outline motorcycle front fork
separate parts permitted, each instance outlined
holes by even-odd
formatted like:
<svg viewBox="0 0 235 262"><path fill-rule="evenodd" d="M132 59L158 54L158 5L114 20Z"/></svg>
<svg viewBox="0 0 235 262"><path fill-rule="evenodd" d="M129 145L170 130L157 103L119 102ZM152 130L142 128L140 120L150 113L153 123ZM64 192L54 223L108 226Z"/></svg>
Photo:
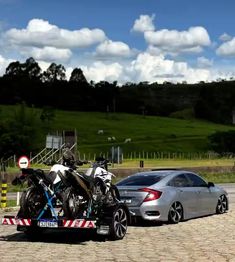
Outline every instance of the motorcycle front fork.
<svg viewBox="0 0 235 262"><path fill-rule="evenodd" d="M92 210L92 200L89 200L87 209L84 213L84 216L87 218L89 218L91 214Z"/></svg>

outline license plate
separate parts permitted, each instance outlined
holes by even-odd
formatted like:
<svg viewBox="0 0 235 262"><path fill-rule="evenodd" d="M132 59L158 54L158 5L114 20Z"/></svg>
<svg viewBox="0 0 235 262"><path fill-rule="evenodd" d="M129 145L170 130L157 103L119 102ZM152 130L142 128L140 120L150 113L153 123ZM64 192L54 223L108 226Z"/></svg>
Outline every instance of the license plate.
<svg viewBox="0 0 235 262"><path fill-rule="evenodd" d="M57 228L58 226L58 222L56 221L39 221L38 224L39 227L44 227L53 228Z"/></svg>

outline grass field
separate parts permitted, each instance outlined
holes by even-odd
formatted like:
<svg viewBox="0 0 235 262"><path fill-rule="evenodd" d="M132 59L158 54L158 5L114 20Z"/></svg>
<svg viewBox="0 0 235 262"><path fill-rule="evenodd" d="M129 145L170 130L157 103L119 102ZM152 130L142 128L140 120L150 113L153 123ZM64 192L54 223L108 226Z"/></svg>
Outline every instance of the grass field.
<svg viewBox="0 0 235 262"><path fill-rule="evenodd" d="M150 116L134 115L121 113L111 114L95 112L78 112L55 110L55 118L50 127L51 132L66 130L72 130L76 129L78 134L78 149L81 154L97 153L96 154L109 152L112 146L120 146L124 154L132 152L204 152L209 150L207 136L217 131L235 130L235 126L227 126L199 120L179 120L179 119ZM0 106L1 116L3 121L11 116L16 108L15 106ZM42 131L37 143L42 149L45 145L45 141L46 131ZM115 137L115 141L109 142L107 137ZM131 137L131 143L125 143L124 140ZM98 135L98 130L104 130L103 134ZM36 111L40 114L40 109L32 109Z"/></svg>
<svg viewBox="0 0 235 262"><path fill-rule="evenodd" d="M16 202L18 201L15 200L7 200L7 207L15 207L16 206Z"/></svg>
<svg viewBox="0 0 235 262"><path fill-rule="evenodd" d="M182 159L183 160L176 159L178 160L170 159L152 159L144 160L144 167L149 168L169 168L167 167L173 168L198 167L215 167L230 166L234 166L234 159L226 159L220 158L222 159L213 159L207 160L209 159L190 160ZM119 168L135 168L139 167L141 161L137 160L124 160L122 164L114 164L114 167Z"/></svg>
<svg viewBox="0 0 235 262"><path fill-rule="evenodd" d="M150 152L158 151L185 152L195 152L208 150L207 140L207 136L218 130L227 130L233 128L229 126L218 125L206 122L195 120L190 120L190 121L167 118L148 116L144 118L138 115L120 114L107 116L106 114L98 113L93 113L69 112L58 111L55 123L54 124L54 129L68 128L71 127L71 122L76 130L77 128L79 149L81 153L99 151L105 152L109 150L111 145L120 145L124 152L139 152L143 151ZM115 137L117 140L111 143L107 141L107 137ZM105 131L103 135L98 135L97 131L101 129ZM126 138L131 138L131 143L125 144L124 142Z"/></svg>

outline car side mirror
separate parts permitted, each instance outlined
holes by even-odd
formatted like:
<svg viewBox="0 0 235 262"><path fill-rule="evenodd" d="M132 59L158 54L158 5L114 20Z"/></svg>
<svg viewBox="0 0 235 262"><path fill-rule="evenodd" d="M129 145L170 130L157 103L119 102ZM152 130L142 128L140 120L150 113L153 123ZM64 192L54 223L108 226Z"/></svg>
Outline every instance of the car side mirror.
<svg viewBox="0 0 235 262"><path fill-rule="evenodd" d="M208 187L214 187L215 186L213 182L208 182Z"/></svg>

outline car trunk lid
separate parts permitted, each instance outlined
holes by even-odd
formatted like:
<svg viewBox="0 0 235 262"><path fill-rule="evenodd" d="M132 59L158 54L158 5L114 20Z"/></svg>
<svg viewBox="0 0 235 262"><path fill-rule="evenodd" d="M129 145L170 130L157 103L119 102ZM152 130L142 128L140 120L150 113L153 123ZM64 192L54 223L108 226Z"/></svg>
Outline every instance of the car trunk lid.
<svg viewBox="0 0 235 262"><path fill-rule="evenodd" d="M139 190L145 187L141 186L118 186L118 188L122 202L126 203L127 206L140 206L143 202L146 197L149 193L144 191Z"/></svg>

